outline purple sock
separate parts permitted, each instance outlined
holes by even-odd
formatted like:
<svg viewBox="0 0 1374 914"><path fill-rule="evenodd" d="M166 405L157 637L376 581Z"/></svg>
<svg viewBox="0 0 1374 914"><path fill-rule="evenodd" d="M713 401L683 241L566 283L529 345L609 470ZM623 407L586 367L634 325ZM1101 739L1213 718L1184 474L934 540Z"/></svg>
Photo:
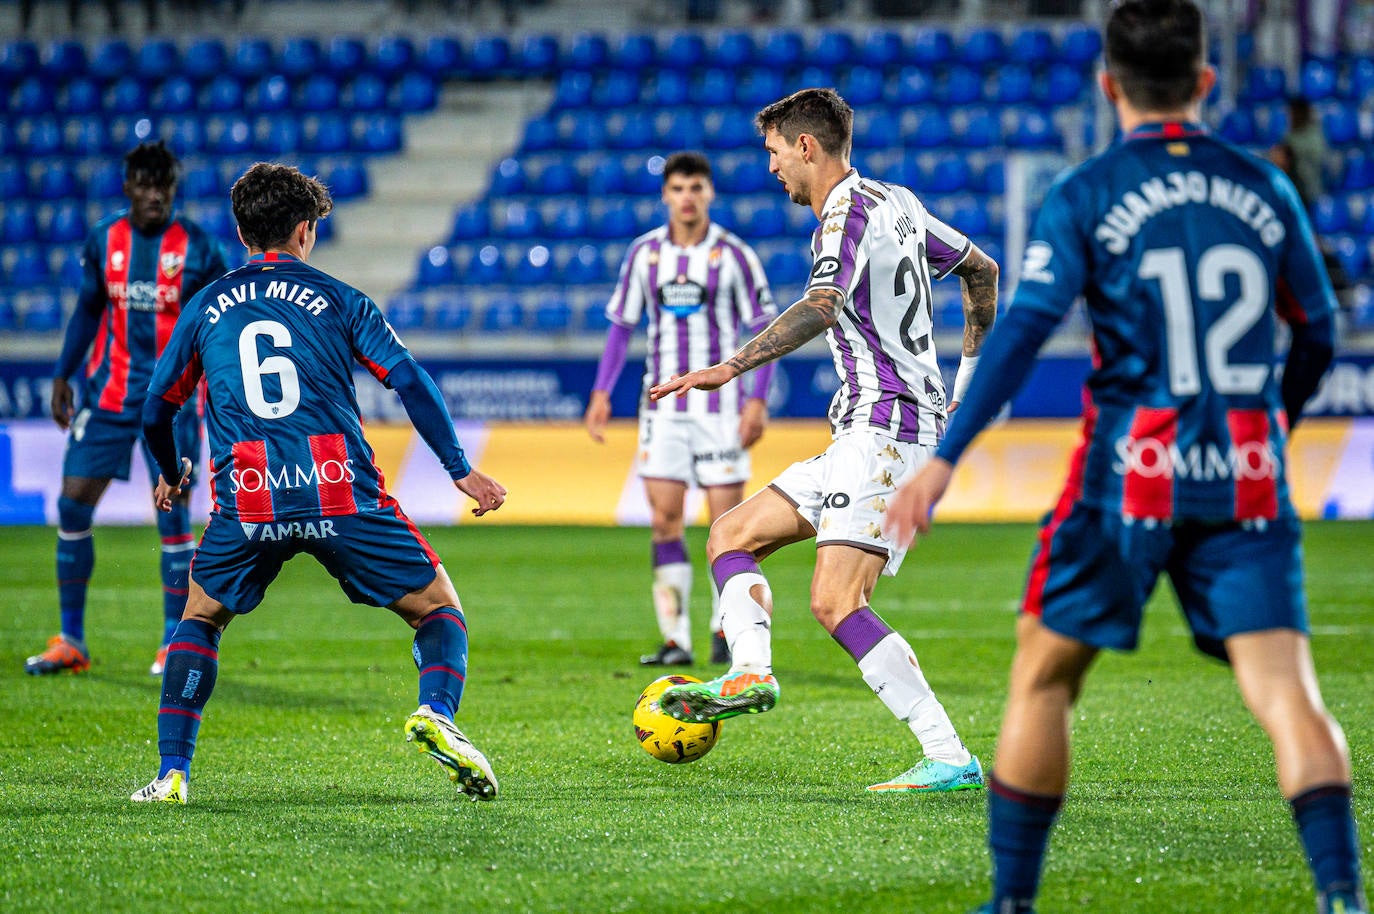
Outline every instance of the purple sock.
<svg viewBox="0 0 1374 914"><path fill-rule="evenodd" d="M688 563L689 559L685 543L682 539L663 542L653 542L652 547L652 563L655 568L666 564Z"/></svg>
<svg viewBox="0 0 1374 914"><path fill-rule="evenodd" d="M711 566L718 593L722 592L727 581L732 577L741 573L750 573L761 574L760 568L753 553L741 550L723 553L715 559Z"/></svg>
<svg viewBox="0 0 1374 914"><path fill-rule="evenodd" d="M864 606L845 617L837 626L831 636L850 654L853 660L857 663L884 638L893 631L871 608Z"/></svg>

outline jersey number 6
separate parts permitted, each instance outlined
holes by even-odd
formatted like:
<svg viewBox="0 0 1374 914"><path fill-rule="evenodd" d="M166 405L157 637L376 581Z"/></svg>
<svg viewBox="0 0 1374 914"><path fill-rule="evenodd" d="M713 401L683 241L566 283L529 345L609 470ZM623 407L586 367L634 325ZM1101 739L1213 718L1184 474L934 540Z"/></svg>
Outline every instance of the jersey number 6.
<svg viewBox="0 0 1374 914"><path fill-rule="evenodd" d="M239 354L246 401L249 408L255 415L267 419L280 419L292 414L300 403L300 388L297 369L293 362L283 355L272 355L258 359L258 337L266 337L273 348L285 349L293 345L290 331L278 321L263 320L248 323L239 336ZM276 376L281 395L280 400L269 402L264 395L263 377Z"/></svg>

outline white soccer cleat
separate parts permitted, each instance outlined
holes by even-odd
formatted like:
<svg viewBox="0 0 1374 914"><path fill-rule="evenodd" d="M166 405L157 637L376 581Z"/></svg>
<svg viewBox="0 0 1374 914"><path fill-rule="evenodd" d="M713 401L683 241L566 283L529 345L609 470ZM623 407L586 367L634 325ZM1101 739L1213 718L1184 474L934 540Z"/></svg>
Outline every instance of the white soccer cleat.
<svg viewBox="0 0 1374 914"><path fill-rule="evenodd" d="M157 676L164 674L169 645L162 645L155 655L155 659L150 666L149 671L150 675Z"/></svg>
<svg viewBox="0 0 1374 914"><path fill-rule="evenodd" d="M164 776L156 779L130 796L132 802L158 802L184 804L188 803L189 780L186 772L174 768Z"/></svg>
<svg viewBox="0 0 1374 914"><path fill-rule="evenodd" d="M498 783L485 756L462 734L450 720L435 712L427 705L421 705L405 722L406 739L416 743L419 751L426 753L448 769L449 778L457 784L460 791L476 800L492 800L498 793Z"/></svg>

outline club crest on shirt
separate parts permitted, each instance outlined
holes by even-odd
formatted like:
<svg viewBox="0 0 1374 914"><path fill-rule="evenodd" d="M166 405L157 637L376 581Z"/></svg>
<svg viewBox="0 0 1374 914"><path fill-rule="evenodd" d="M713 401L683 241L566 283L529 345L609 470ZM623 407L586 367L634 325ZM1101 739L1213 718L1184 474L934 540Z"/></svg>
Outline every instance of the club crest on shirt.
<svg viewBox="0 0 1374 914"><path fill-rule="evenodd" d="M721 258L721 248L718 246L713 246L708 256L708 265L713 268L719 265Z"/></svg>
<svg viewBox="0 0 1374 914"><path fill-rule="evenodd" d="M110 265L112 269L118 271L124 269L125 259L125 255L123 251L116 250L111 253L110 258Z"/></svg>
<svg viewBox="0 0 1374 914"><path fill-rule="evenodd" d="M184 264L184 255L173 252L164 252L160 258L160 267L163 275L169 279L175 277L181 270Z"/></svg>

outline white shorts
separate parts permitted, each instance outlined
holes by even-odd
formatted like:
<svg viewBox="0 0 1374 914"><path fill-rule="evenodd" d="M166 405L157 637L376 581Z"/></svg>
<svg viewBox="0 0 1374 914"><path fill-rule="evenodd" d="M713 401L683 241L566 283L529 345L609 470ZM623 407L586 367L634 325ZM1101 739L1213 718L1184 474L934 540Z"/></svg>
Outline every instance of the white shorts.
<svg viewBox="0 0 1374 914"><path fill-rule="evenodd" d="M745 483L751 476L750 454L739 445L739 416L716 415L707 417L673 416L641 414L639 427L638 473L643 478L681 481L701 488Z"/></svg>
<svg viewBox="0 0 1374 914"><path fill-rule="evenodd" d="M907 551L883 535L882 526L888 503L899 485L934 454L935 446L899 441L874 431L850 431L836 439L822 455L789 466L771 484L772 488L791 502L799 514L815 528L817 545L843 544L888 557L882 574L895 576Z"/></svg>

